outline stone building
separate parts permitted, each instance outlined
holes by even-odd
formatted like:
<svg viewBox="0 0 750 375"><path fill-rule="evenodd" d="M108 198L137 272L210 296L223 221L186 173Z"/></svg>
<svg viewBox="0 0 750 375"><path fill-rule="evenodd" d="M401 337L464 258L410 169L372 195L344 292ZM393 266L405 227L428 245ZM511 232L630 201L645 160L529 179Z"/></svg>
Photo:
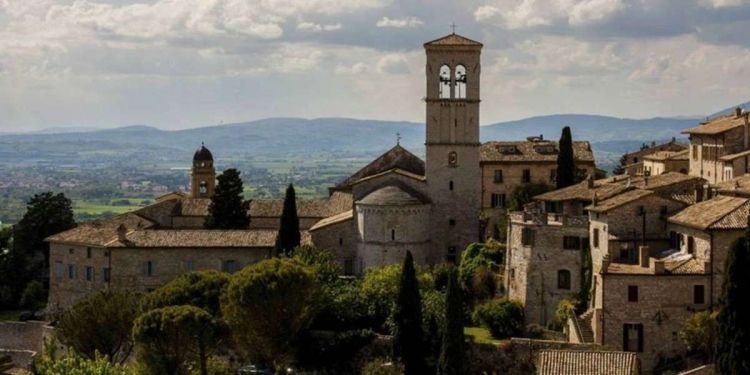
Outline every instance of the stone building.
<svg viewBox="0 0 750 375"><path fill-rule="evenodd" d="M750 131L749 114L738 107L732 114L715 118L702 123L698 126L683 131L684 134L688 134L690 138L690 163L689 174L706 179L711 184L722 182L747 173L748 169L748 159L750 155Z"/></svg>
<svg viewBox="0 0 750 375"><path fill-rule="evenodd" d="M514 190L519 186L531 183L543 183L554 185L556 181L557 171L557 156L559 152L558 142L546 140L541 136L528 137L527 141L492 141L483 144L480 149L480 154L482 197L481 205L483 212L489 220L488 225L488 232L494 237L499 237L497 233L506 229L499 227L502 216L506 214ZM582 175L595 175L596 171L593 153L588 141L573 141L573 149L577 167Z"/></svg>
<svg viewBox="0 0 750 375"><path fill-rule="evenodd" d="M673 137L671 141L658 144L652 141L650 145L644 144L639 151L631 152L625 154L626 160L625 170L627 175L632 176L643 175L644 169L644 159L646 156L654 154L658 152L678 152L687 150L688 146L678 141Z"/></svg>
<svg viewBox="0 0 750 375"><path fill-rule="evenodd" d="M669 172L675 172L687 174L689 169L689 149L677 152L667 151L660 151L643 157L643 167L641 173L638 173L639 175L644 173L651 176Z"/></svg>

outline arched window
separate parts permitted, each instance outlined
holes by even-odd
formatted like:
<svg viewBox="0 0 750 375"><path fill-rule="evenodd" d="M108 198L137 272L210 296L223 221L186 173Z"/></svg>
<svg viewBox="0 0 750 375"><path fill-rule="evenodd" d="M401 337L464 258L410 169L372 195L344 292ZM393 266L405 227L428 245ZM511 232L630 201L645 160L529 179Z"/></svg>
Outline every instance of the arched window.
<svg viewBox="0 0 750 375"><path fill-rule="evenodd" d="M451 151L448 156L448 165L451 166L456 166L458 162L457 158L457 154L455 151Z"/></svg>
<svg viewBox="0 0 750 375"><path fill-rule="evenodd" d="M569 290L571 289L571 275L570 271L566 270L558 270L558 289L562 289Z"/></svg>
<svg viewBox="0 0 750 375"><path fill-rule="evenodd" d="M462 65L458 65L455 69L455 93L454 98L461 99L466 99L466 78L467 80L466 72L466 68Z"/></svg>
<svg viewBox="0 0 750 375"><path fill-rule="evenodd" d="M202 195L203 194L207 193L207 182L205 181L201 181L199 185L199 191Z"/></svg>
<svg viewBox="0 0 750 375"><path fill-rule="evenodd" d="M448 65L444 65L440 67L439 76L439 99L451 99L451 70Z"/></svg>

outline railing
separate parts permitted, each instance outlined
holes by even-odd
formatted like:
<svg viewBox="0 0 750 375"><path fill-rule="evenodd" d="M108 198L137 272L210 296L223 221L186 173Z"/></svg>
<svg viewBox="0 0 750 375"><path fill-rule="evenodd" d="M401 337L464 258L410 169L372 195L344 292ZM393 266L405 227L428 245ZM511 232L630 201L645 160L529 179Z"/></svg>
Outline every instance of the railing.
<svg viewBox="0 0 750 375"><path fill-rule="evenodd" d="M575 330L575 334L577 337L579 342L581 343L585 343L585 339L584 338L579 324L578 317L576 316L574 311L569 311L568 314L568 320L572 320Z"/></svg>
<svg viewBox="0 0 750 375"><path fill-rule="evenodd" d="M589 224L588 215L568 215L556 213L540 213L524 211L509 212L511 222L531 222L538 225L557 225L577 227L588 227Z"/></svg>

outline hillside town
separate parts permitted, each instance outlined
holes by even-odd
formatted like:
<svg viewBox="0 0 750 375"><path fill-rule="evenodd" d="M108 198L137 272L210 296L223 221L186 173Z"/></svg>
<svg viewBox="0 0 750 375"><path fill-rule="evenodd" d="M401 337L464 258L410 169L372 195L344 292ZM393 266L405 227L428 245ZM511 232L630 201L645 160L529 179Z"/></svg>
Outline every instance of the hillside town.
<svg viewBox="0 0 750 375"><path fill-rule="evenodd" d="M300 199L290 184L283 199L243 199L241 178L235 168L217 172L211 145L197 140L186 191L165 192L142 207L110 218L74 223L54 227L35 243L28 230L42 231L65 201L54 195L37 197L47 211L34 217L30 211L10 230L14 247L36 244L31 260L44 266L31 272L23 286L3 286L0 295L23 299L22 321L0 321L0 373L8 369L48 374L58 365L49 350L109 371L113 374L495 374L718 374L717 360L728 348L717 341L716 322L736 301L729 286L743 264L735 248L747 250L750 208L750 114L742 108L696 124L666 142L653 142L623 156L615 174L598 168L590 142L575 138L575 124L567 124L561 134L534 134L525 139L480 142L481 43L454 33L425 43L425 160L408 151L396 137L393 147L335 185L324 199Z"/></svg>

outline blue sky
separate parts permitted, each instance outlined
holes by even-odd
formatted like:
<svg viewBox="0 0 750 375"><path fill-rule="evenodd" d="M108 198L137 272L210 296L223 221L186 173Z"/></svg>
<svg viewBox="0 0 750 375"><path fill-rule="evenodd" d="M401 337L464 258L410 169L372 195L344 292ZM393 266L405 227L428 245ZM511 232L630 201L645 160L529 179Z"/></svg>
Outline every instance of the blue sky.
<svg viewBox="0 0 750 375"><path fill-rule="evenodd" d="M0 0L0 132L71 126L108 127L142 124L174 129L275 117L348 117L391 120L423 121L424 63L422 43L451 32L450 23L458 24L457 33L484 42L482 81L482 124L555 113L585 113L637 118L682 115L703 115L750 99L750 0L206 0Z"/></svg>

